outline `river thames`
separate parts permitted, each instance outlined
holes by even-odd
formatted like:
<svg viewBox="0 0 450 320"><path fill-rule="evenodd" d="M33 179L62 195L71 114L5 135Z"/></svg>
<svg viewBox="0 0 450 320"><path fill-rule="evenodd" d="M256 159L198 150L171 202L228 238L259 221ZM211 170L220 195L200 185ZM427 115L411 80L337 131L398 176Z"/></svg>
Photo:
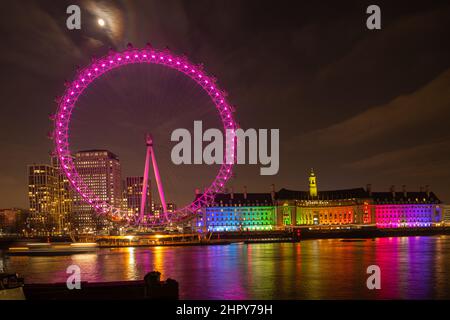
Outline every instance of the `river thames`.
<svg viewBox="0 0 450 320"><path fill-rule="evenodd" d="M7 258L3 262L8 272L16 272L25 277L26 283L47 282L65 282L67 278L66 269L69 265L76 264L82 269L82 281L109 281L142 279L147 272L158 269L162 274L162 279L169 277L175 279L180 283L180 299L450 299L450 236L434 236L430 237L412 237L384 238L361 240L307 240L297 243L239 244L211 246L99 249L96 254L82 254L70 256L44 257L23 257L15 256ZM366 271L369 265L378 265L381 269L381 290L367 290L366 281L369 276Z"/></svg>

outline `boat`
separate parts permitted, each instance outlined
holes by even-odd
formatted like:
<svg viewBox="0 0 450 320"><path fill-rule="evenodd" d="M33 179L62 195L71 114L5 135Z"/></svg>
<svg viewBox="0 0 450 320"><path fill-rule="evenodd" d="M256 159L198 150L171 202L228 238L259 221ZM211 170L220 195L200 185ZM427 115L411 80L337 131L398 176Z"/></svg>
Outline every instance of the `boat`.
<svg viewBox="0 0 450 320"><path fill-rule="evenodd" d="M4 273L0 273L0 300L25 300L25 295L23 290L24 282L22 278L19 278L17 274Z"/></svg>
<svg viewBox="0 0 450 320"><path fill-rule="evenodd" d="M10 247L5 253L8 256L48 256L69 255L85 253L89 253L97 251L98 247L98 243L27 243L29 244Z"/></svg>

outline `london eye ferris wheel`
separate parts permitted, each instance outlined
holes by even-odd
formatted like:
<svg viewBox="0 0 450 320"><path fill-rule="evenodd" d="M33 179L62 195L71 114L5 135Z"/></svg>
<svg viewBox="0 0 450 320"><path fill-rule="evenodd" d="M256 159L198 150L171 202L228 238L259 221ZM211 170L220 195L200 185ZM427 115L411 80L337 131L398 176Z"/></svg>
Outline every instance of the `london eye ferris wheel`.
<svg viewBox="0 0 450 320"><path fill-rule="evenodd" d="M149 224L153 226L164 225L185 221L196 216L200 210L212 202L216 193L221 192L225 189L225 185L232 175L233 164L223 161L213 179L201 195L185 206L172 212L168 212L164 193L163 182L164 177L160 175L153 146L153 140L149 134L146 141L147 150L144 173L144 183L139 218L129 217L121 208L101 199L77 171L69 144L71 119L80 99L88 88L98 79L116 69L138 64L157 65L176 71L194 82L196 90L200 90L207 94L219 115L224 131L238 129L233 114L234 108L228 103L226 93L218 87L216 79L206 73L201 65L195 65L184 56L175 55L167 49L161 50L153 48L149 45L144 48L134 48L129 44L127 49L121 52L110 51L106 56L98 59L93 59L90 65L77 71L74 81L66 84L66 89L62 97L58 99L58 106L54 119L54 130L51 136L54 140L55 152L58 158L62 171L67 178L72 188L97 214L134 225ZM148 219L143 219L150 214L145 211L146 192L150 161L152 162L154 173L163 210L163 214L158 216L152 216ZM234 149L234 143L229 147Z"/></svg>

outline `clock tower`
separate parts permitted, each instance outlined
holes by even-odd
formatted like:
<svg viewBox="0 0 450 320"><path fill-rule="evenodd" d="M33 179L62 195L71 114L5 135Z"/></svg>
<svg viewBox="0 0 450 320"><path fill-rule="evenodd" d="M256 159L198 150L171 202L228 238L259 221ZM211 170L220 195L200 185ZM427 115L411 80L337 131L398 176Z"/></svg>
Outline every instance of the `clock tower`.
<svg viewBox="0 0 450 320"><path fill-rule="evenodd" d="M309 188L310 196L313 197L317 197L317 186L316 177L314 172L312 168L310 173L309 180Z"/></svg>

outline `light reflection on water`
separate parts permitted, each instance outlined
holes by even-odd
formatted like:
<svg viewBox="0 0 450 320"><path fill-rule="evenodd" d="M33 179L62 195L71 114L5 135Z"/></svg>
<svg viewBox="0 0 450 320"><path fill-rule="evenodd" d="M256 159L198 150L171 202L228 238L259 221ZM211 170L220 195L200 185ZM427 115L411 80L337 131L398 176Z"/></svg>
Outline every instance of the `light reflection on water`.
<svg viewBox="0 0 450 320"><path fill-rule="evenodd" d="M163 280L168 277L178 280L180 284L180 298L185 299L408 299L450 299L450 236L437 236L435 237L411 237L371 239L352 242L337 240L309 240L299 243L245 244L236 244L225 246L171 247L101 249L97 254L82 254L69 257L11 257L6 260L7 271L17 272L24 276L27 282L65 282L67 276L65 270L71 264L78 264L82 271L82 281L107 281L143 279L146 273L155 270L161 271ZM373 264L381 266L382 290L368 290L366 286L367 275L366 268Z"/></svg>

